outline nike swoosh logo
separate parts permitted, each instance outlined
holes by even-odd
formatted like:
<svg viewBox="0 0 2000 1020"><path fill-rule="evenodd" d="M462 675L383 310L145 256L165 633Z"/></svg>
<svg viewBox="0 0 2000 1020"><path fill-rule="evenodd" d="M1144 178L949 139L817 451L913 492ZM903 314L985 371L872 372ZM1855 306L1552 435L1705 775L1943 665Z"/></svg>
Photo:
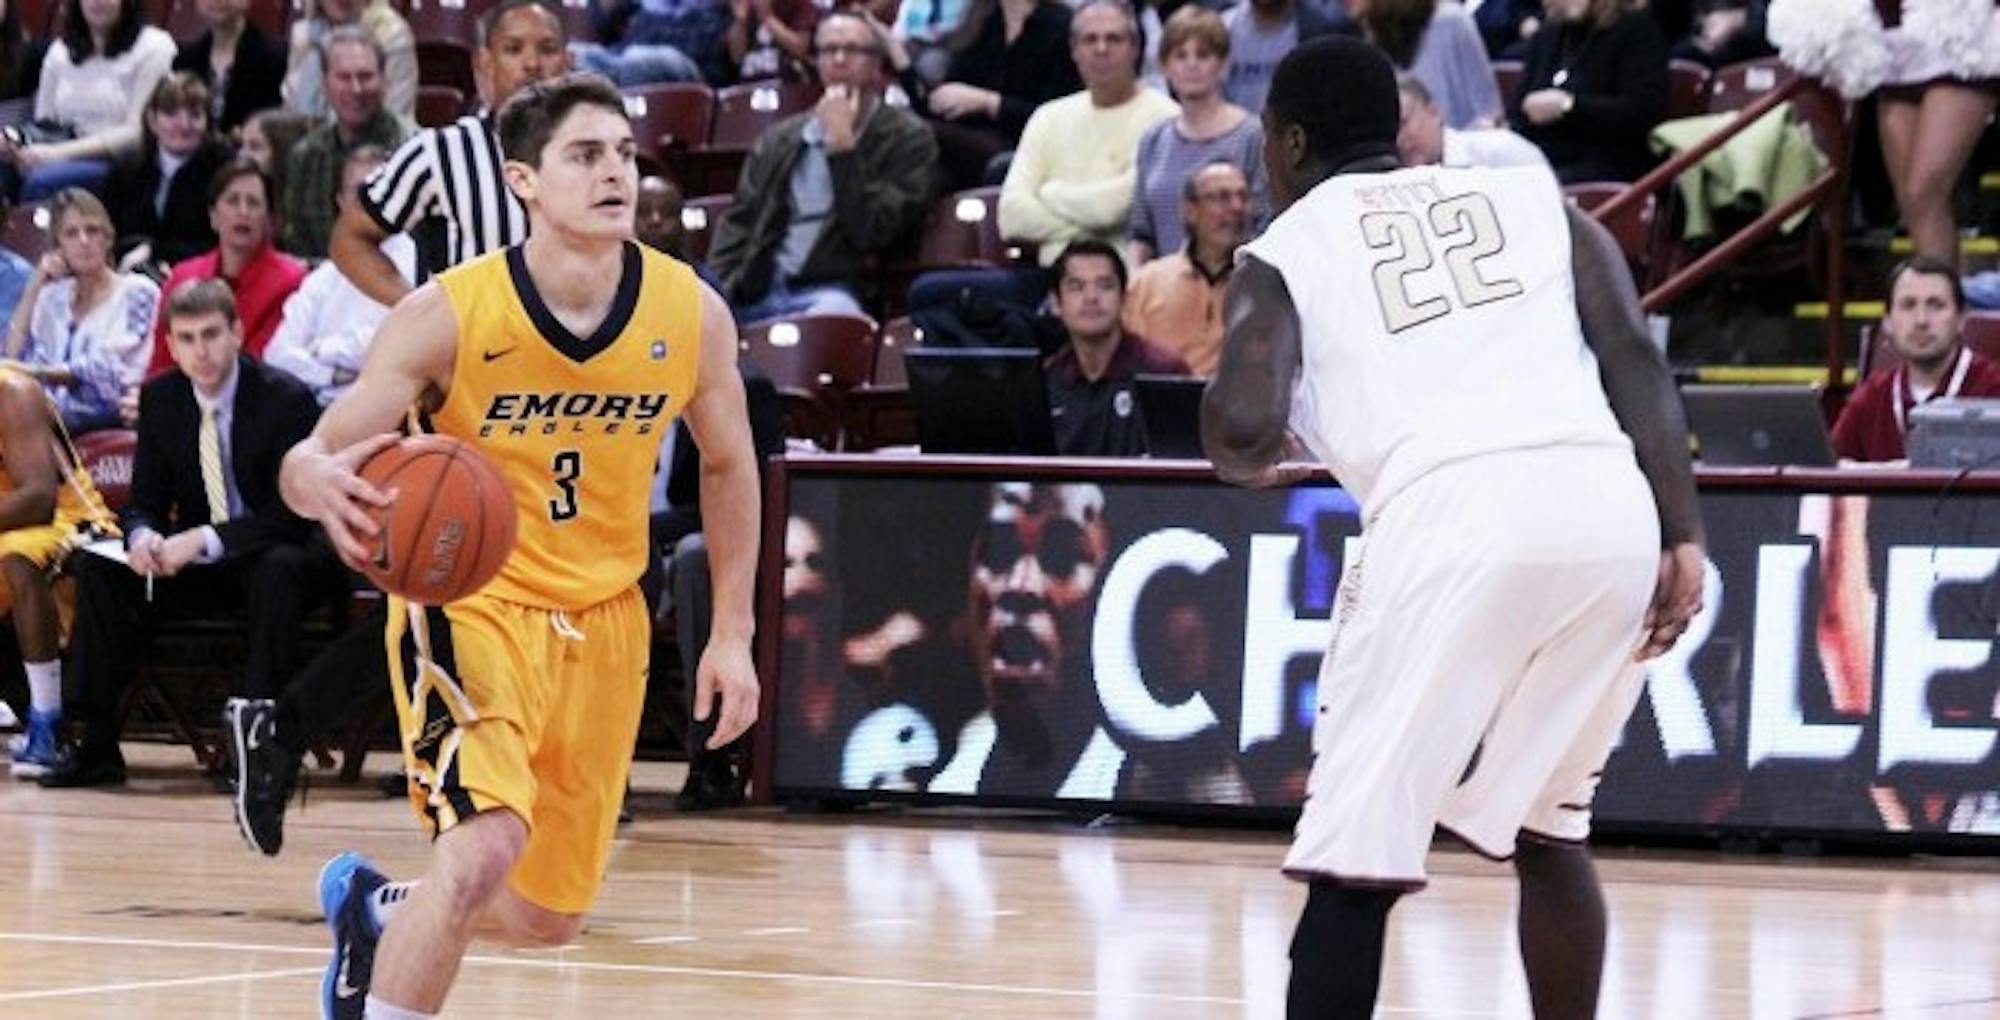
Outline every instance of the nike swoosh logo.
<svg viewBox="0 0 2000 1020"><path fill-rule="evenodd" d="M343 948L340 967L337 976L335 990L335 997L342 1000L349 999L362 991L353 987L349 982L349 966L351 955L351 945Z"/></svg>
<svg viewBox="0 0 2000 1020"><path fill-rule="evenodd" d="M484 361L489 363L514 352L518 348L510 347L496 351L490 350L482 352L482 357Z"/></svg>

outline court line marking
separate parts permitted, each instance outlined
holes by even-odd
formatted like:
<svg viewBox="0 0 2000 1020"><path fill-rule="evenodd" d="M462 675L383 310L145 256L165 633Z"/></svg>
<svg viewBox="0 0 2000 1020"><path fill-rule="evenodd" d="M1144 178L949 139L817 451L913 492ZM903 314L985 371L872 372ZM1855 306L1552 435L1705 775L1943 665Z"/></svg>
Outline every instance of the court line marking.
<svg viewBox="0 0 2000 1020"><path fill-rule="evenodd" d="M902 978L682 966L467 955L464 963L517 968L582 970L612 973L634 973L861 987L919 989L967 993L1085 999L1096 998L1238 1006L1244 1001L1237 997L1134 991L1111 991L1019 985L999 985ZM196 949L324 955L328 948L297 946L63 934L0 932L0 941L124 946L129 948ZM214 978L181 980L230 980L234 975ZM318 966L303 973L324 972Z"/></svg>
<svg viewBox="0 0 2000 1020"><path fill-rule="evenodd" d="M757 937L779 935L802 934L810 932L810 928L790 926L778 926L745 930L740 933L745 936Z"/></svg>
<svg viewBox="0 0 2000 1020"><path fill-rule="evenodd" d="M679 935L664 935L631 939L631 944L640 945L657 945L695 942L700 940L699 936L681 934Z"/></svg>
<svg viewBox="0 0 2000 1020"><path fill-rule="evenodd" d="M848 927L857 928L864 928L914 925L916 923L915 919L907 918L883 918L852 922Z"/></svg>
<svg viewBox="0 0 2000 1020"><path fill-rule="evenodd" d="M127 982L62 988L0 993L0 1001L24 1001L199 985L323 974L325 967L310 967L204 976Z"/></svg>

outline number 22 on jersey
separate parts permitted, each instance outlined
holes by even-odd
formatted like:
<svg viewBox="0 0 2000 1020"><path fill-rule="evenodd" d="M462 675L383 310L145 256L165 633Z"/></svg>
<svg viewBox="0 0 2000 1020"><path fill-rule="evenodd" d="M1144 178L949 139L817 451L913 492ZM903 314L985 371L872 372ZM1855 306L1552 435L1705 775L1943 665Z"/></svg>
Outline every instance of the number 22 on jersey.
<svg viewBox="0 0 2000 1020"><path fill-rule="evenodd" d="M1481 263L1504 249L1506 241L1490 198L1481 192L1470 192L1431 204L1425 214L1409 211L1378 211L1362 214L1359 222L1365 245L1379 255L1372 267L1372 279L1385 329L1392 335L1445 316L1457 307L1470 308L1521 295L1525 290L1519 279L1489 277ZM1443 273L1434 271L1441 260Z"/></svg>

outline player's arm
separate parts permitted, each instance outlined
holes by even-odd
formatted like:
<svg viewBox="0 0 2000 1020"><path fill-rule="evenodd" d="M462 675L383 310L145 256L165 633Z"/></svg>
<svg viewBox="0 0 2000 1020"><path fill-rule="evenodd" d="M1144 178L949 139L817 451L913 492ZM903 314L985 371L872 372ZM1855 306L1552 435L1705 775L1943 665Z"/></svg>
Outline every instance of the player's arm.
<svg viewBox="0 0 2000 1020"><path fill-rule="evenodd" d="M1648 640L1641 654L1648 656L1667 650L1699 609L1703 578L1705 533L1695 486L1683 409L1668 366L1647 330L1640 301L1621 252L1608 231L1580 211L1568 206L1578 310L1585 338L1597 357L1602 385L1622 430L1631 438L1638 463L1652 490L1660 521L1663 552L1659 585L1647 620Z"/></svg>
<svg viewBox="0 0 2000 1020"><path fill-rule="evenodd" d="M695 718L706 721L711 711L711 701L719 696L721 713L708 746L717 749L740 735L756 720L759 690L750 648L754 625L753 593L759 540L760 498L757 461L742 382L736 368L737 338L732 316L724 300L702 284L701 355L696 391L682 414L701 455L700 502L713 582L711 636L697 669Z"/></svg>
<svg viewBox="0 0 2000 1020"><path fill-rule="evenodd" d="M46 400L38 384L25 376L9 376L0 387L0 454L13 487L0 497L0 531L50 524L53 519L60 479Z"/></svg>
<svg viewBox="0 0 2000 1020"><path fill-rule="evenodd" d="M334 225L329 244L329 254L341 273L361 291L380 304L392 307L411 292L411 286L380 246L390 233L363 207L365 200L348 203L341 211Z"/></svg>
<svg viewBox="0 0 2000 1020"><path fill-rule="evenodd" d="M302 517L321 522L342 558L357 568L369 559L366 544L377 532L370 510L389 504L391 497L360 479L355 472L371 455L396 441L395 432L411 408L429 393L442 393L449 380L456 348L457 319L446 297L434 284L428 284L397 305L384 320L354 386L325 411L311 435L287 453L280 474L280 490L287 504Z"/></svg>
<svg viewBox="0 0 2000 1020"><path fill-rule="evenodd" d="M1265 486L1291 480L1291 476L1275 469L1287 454L1287 427L1292 394L1301 369L1301 336L1297 310L1280 271L1248 254L1231 275L1225 310L1226 333L1217 372L1203 394L1200 425L1203 447L1221 479L1240 485Z"/></svg>

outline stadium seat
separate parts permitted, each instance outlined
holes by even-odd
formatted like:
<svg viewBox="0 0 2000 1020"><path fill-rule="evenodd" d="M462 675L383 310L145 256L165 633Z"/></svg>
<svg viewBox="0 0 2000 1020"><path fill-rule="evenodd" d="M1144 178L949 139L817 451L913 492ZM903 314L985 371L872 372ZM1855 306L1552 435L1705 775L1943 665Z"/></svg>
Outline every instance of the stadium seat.
<svg viewBox="0 0 2000 1020"><path fill-rule="evenodd" d="M813 315L751 324L743 329L739 342L739 356L752 362L770 379L784 400L788 435L812 439L825 449L840 447L845 393L865 383L874 369L876 323L865 316Z"/></svg>
<svg viewBox="0 0 2000 1020"><path fill-rule="evenodd" d="M554 0L553 5L564 28L569 41L575 43L598 42L595 23L591 13L589 0Z"/></svg>
<svg viewBox="0 0 2000 1020"><path fill-rule="evenodd" d="M901 386L907 383L903 351L923 343L923 332L907 315L891 320L885 324L878 339L870 384L876 386Z"/></svg>
<svg viewBox="0 0 2000 1020"><path fill-rule="evenodd" d="M1000 234L997 218L1000 187L981 187L947 195L934 205L923 229L914 268L918 270L1005 265L1014 257Z"/></svg>
<svg viewBox="0 0 2000 1020"><path fill-rule="evenodd" d="M462 94L469 97L477 95L477 86L473 71L472 53L469 44L445 39L438 39L420 36L416 48L420 84L441 85L459 89Z"/></svg>
<svg viewBox="0 0 2000 1020"><path fill-rule="evenodd" d="M1967 346L1979 354L1990 359L2000 360L2000 312L1990 311L1969 311L1964 317L1963 336Z"/></svg>
<svg viewBox="0 0 2000 1020"><path fill-rule="evenodd" d="M1709 83L1711 72L1705 65L1691 60L1673 59L1668 66L1670 87L1666 115L1669 120L1701 115L1710 111Z"/></svg>
<svg viewBox="0 0 2000 1020"><path fill-rule="evenodd" d="M490 0L411 0L403 9L403 14L420 46L425 43L456 43L469 49L477 41L477 20L490 5Z"/></svg>
<svg viewBox="0 0 2000 1020"><path fill-rule="evenodd" d="M415 119L420 127L437 127L451 123L457 119L466 108L466 95L458 88L446 85L424 84L419 86L416 100Z"/></svg>
<svg viewBox="0 0 2000 1020"><path fill-rule="evenodd" d="M697 263L705 260L721 218L733 204L733 196L724 194L690 199L685 202L681 217L686 239L686 251L689 261Z"/></svg>
<svg viewBox="0 0 2000 1020"><path fill-rule="evenodd" d="M819 96L818 86L795 82L765 81L730 86L717 91L706 144L680 156L685 172L683 184L693 196L733 191L743 162L759 135L781 119L811 108Z"/></svg>
<svg viewBox="0 0 2000 1020"><path fill-rule="evenodd" d="M1643 291L1646 286L1656 250L1656 202L1653 196L1648 197L1627 209L1606 225L1627 259L1637 285ZM1592 211L1627 189L1628 184L1617 182L1580 182L1564 186L1563 190L1567 199L1585 212Z"/></svg>
<svg viewBox="0 0 2000 1020"><path fill-rule="evenodd" d="M16 206L8 211L4 224L0 224L0 244L32 264L50 247L47 231L50 214L45 206L31 203Z"/></svg>
<svg viewBox="0 0 2000 1020"><path fill-rule="evenodd" d="M121 428L99 430L77 436L73 441L81 463L109 507L114 513L122 509L129 497L136 443L136 432Z"/></svg>
<svg viewBox="0 0 2000 1020"><path fill-rule="evenodd" d="M1504 113L1510 115L1518 105L1518 92L1524 73L1524 64L1518 60L1492 60L1491 67L1496 86L1499 92Z"/></svg>
<svg viewBox="0 0 2000 1020"><path fill-rule="evenodd" d="M684 176L678 165L679 154L704 144L708 138L714 103L714 93L708 86L698 83L667 83L623 88L626 110L631 119L635 139L641 155L659 163L678 179Z"/></svg>

